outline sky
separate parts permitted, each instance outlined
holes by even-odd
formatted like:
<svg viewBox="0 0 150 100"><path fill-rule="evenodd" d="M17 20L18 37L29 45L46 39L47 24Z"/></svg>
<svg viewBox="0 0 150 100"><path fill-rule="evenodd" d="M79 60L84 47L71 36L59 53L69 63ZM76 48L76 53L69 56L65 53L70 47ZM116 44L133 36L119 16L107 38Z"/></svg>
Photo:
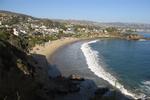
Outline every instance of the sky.
<svg viewBox="0 0 150 100"><path fill-rule="evenodd" d="M123 22L146 23L150 23L150 0L0 0L0 10L4 10L21 13L29 15L36 17L42 18L59 19L67 19L86 20L102 22Z"/></svg>

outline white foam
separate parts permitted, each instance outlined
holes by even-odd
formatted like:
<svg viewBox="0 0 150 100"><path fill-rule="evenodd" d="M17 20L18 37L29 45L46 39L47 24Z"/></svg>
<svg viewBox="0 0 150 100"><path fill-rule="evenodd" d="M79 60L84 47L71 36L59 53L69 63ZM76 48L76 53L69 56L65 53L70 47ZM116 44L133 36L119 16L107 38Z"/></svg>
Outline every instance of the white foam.
<svg viewBox="0 0 150 100"><path fill-rule="evenodd" d="M150 87L150 81L146 81L142 82L144 85L149 85Z"/></svg>
<svg viewBox="0 0 150 100"><path fill-rule="evenodd" d="M139 39L139 41L146 41L146 39Z"/></svg>
<svg viewBox="0 0 150 100"><path fill-rule="evenodd" d="M145 81L141 83L144 85L141 85L142 89L143 87L146 92L150 92L150 81Z"/></svg>
<svg viewBox="0 0 150 100"><path fill-rule="evenodd" d="M91 44L96 42L99 40L95 40L93 41L92 41L85 43L81 45L81 49L86 59L87 64L89 68L93 73L94 71L94 74L110 83L110 84L118 89L124 94L128 96L130 96L134 98L135 99L137 99L136 95L130 92L126 89L125 89L123 85L118 82L116 78L106 71L105 72L104 66L103 68L101 64L100 66L100 59L97 54L98 52L94 50L93 51L89 44Z"/></svg>
<svg viewBox="0 0 150 100"><path fill-rule="evenodd" d="M141 91L146 93L150 93L150 81L143 81L142 83L141 81L142 85L140 85L141 89ZM150 98L150 96L146 96L145 94L142 94L140 95L148 99L149 100Z"/></svg>

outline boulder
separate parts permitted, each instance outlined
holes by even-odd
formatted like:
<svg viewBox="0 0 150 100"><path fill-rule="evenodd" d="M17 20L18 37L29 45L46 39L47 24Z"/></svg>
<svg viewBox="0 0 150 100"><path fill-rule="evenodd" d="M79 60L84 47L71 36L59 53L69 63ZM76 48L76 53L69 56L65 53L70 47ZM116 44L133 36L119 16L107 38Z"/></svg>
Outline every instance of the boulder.
<svg viewBox="0 0 150 100"><path fill-rule="evenodd" d="M128 40L138 40L143 38L143 36L136 34L131 34L126 37Z"/></svg>
<svg viewBox="0 0 150 100"><path fill-rule="evenodd" d="M95 95L103 95L109 91L109 88L105 87L101 87L103 88L99 88L95 91Z"/></svg>
<svg viewBox="0 0 150 100"><path fill-rule="evenodd" d="M79 81L83 81L85 79L83 78L78 75L75 75L73 74L69 76L69 79Z"/></svg>

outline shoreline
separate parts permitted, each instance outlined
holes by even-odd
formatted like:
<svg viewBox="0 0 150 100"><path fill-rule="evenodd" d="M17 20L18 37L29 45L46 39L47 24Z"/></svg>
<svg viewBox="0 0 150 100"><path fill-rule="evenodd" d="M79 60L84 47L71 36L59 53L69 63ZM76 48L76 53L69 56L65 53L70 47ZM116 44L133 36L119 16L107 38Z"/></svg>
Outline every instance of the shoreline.
<svg viewBox="0 0 150 100"><path fill-rule="evenodd" d="M101 78L106 81L115 88L117 89L122 93L127 96L131 97L135 99L139 99L138 98L134 96L136 95L132 93L125 88L124 87L122 84L118 83L116 83L117 80L114 76L110 75L112 74L107 72L101 67L98 66L102 66L98 64L97 56L96 52L98 51L92 50L92 49L89 44L95 43L99 40L92 40L94 41L87 42L81 45L81 49L86 59L87 64L89 69L97 76ZM96 60L91 60L94 59ZM94 64L94 68L93 66ZM102 73L99 73L100 72Z"/></svg>
<svg viewBox="0 0 150 100"><path fill-rule="evenodd" d="M36 45L35 48L34 46L30 52L31 53L39 54L44 55L47 59L51 57L58 49L59 51L59 48L64 47L64 46L81 40L83 39L73 38L64 38L57 40L44 43L46 44L40 45Z"/></svg>
<svg viewBox="0 0 150 100"><path fill-rule="evenodd" d="M85 41L83 40L87 41L85 40L89 41L87 40L93 40L101 38L102 37L94 38L74 38L66 37L68 38L63 38L56 40L44 43L44 44L39 45L35 45L30 52L30 53L35 54L37 54L44 55L49 62L49 58L50 60L52 56L61 48L67 45L80 41Z"/></svg>
<svg viewBox="0 0 150 100"><path fill-rule="evenodd" d="M30 52L30 54L41 55L39 56L33 56L34 58L38 63L38 65L40 65L43 70L44 71L38 71L39 76L44 77L50 77L55 78L61 76L62 74L56 67L55 65L54 67L52 63L54 62L51 62L51 59L55 53L61 49L62 48L68 45L79 41L86 40L92 40L95 38L63 38L61 39L49 42L45 42L47 43L40 45L36 45L35 48L34 46ZM72 73L69 74L72 75ZM40 79L43 80L43 79L44 78ZM40 74L43 73L45 74Z"/></svg>

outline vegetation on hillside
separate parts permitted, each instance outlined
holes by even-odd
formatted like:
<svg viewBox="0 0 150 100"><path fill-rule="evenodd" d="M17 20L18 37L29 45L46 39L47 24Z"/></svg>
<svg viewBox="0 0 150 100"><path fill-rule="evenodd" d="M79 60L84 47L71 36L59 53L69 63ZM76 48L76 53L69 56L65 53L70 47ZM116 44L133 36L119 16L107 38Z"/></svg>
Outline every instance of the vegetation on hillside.
<svg viewBox="0 0 150 100"><path fill-rule="evenodd" d="M10 43L0 39L0 100L33 100L38 98L36 96L38 95L36 91L39 89L38 85L35 81L33 76L34 76L35 67L34 64L35 63L32 58L31 56L26 55L26 53L22 51L10 44ZM34 91L36 92L33 92Z"/></svg>

